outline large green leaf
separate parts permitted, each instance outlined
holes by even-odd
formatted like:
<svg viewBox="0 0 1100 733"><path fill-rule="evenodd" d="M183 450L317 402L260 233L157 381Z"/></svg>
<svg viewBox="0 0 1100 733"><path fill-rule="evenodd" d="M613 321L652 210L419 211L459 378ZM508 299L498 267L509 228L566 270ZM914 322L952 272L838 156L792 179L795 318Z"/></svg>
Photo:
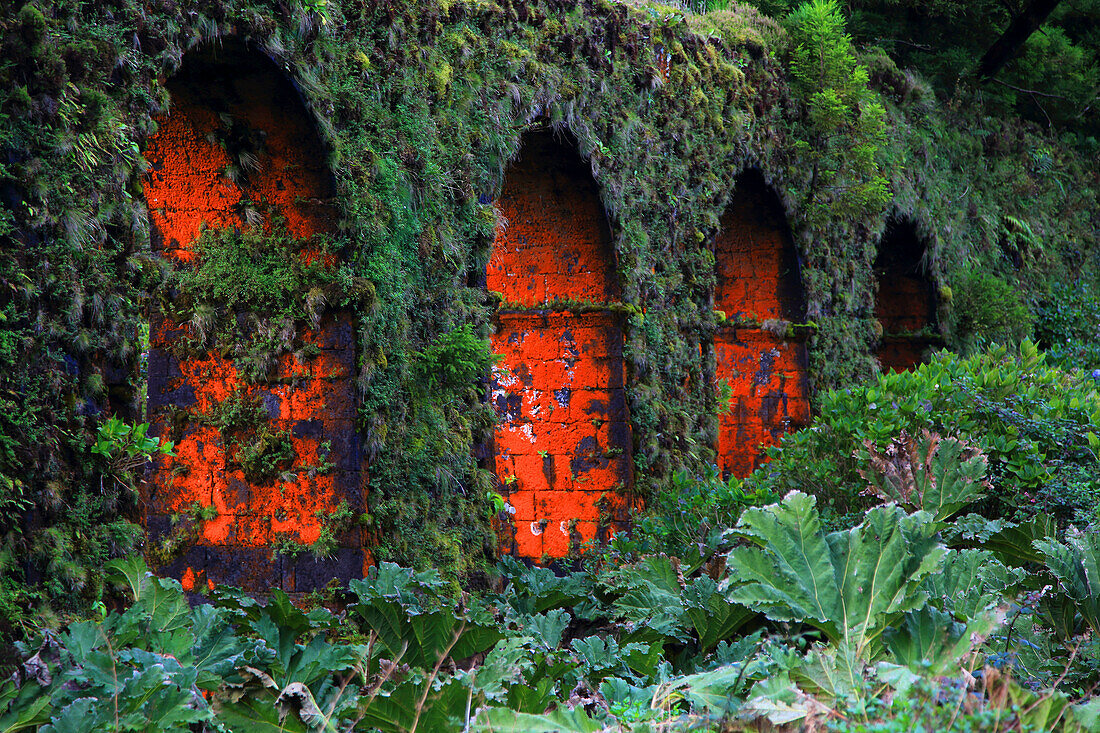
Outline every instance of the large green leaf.
<svg viewBox="0 0 1100 733"><path fill-rule="evenodd" d="M368 730L376 728L383 733L409 733L414 730L425 733L442 733L462 730L465 716L473 691L454 677L443 681L422 679L418 677L399 683L394 689L363 700L360 709L362 728Z"/></svg>
<svg viewBox="0 0 1100 733"><path fill-rule="evenodd" d="M651 645L636 643L619 644L613 637L591 636L586 638L572 640L570 647L576 656L583 674L592 681L600 680L613 673L626 671L624 665L629 666L632 657L638 654L644 656L652 649Z"/></svg>
<svg viewBox="0 0 1100 733"><path fill-rule="evenodd" d="M905 612L921 607L928 598L920 583L939 566L946 551L934 538L935 526L927 513L908 515L896 505L871 509L860 526L825 535L813 497L792 491L780 504L745 511L736 528L740 535L758 546L734 548L727 558L731 576L722 583L728 598L778 621L803 622L821 630L831 641L848 641L860 656L874 653L881 633Z"/></svg>
<svg viewBox="0 0 1100 733"><path fill-rule="evenodd" d="M712 650L722 641L730 639L746 623L758 614L739 604L730 602L718 589L718 584L706 576L691 580L682 593L686 616L689 620L699 642L699 650L704 653Z"/></svg>
<svg viewBox="0 0 1100 733"><path fill-rule="evenodd" d="M109 561L104 566L108 578L117 582L124 581L129 588L135 600L141 597L143 588L147 583L152 574L142 556L136 554L130 556Z"/></svg>
<svg viewBox="0 0 1100 733"><path fill-rule="evenodd" d="M578 573L558 577L551 569L538 567L525 567L513 558L507 556L501 560L500 568L505 579L509 582L502 598L520 613L534 614L575 605L588 597L591 591L582 574Z"/></svg>
<svg viewBox="0 0 1100 733"><path fill-rule="evenodd" d="M801 664L790 671L790 677L803 690L829 702L854 700L865 692L866 684L865 674L869 666L858 648L846 642L833 645L820 645L810 651Z"/></svg>
<svg viewBox="0 0 1100 733"><path fill-rule="evenodd" d="M948 613L929 606L920 609L907 613L898 627L886 631L885 638L886 644L896 663L906 666L915 671L930 671L935 674L949 675L958 671L960 660L976 646L981 643L998 622L994 613L987 613L970 618L967 622L958 622Z"/></svg>
<svg viewBox="0 0 1100 733"><path fill-rule="evenodd" d="M754 680L746 674L746 666L741 664L724 666L705 672L679 677L663 688L661 699L656 702L661 707L667 708L681 700L689 704L693 712L702 712L707 711L721 715L738 711L742 703L741 697Z"/></svg>
<svg viewBox="0 0 1100 733"><path fill-rule="evenodd" d="M1041 554L1051 572L1057 578L1058 586L1071 602L1094 633L1100 633L1100 532L1088 532L1068 539L1064 543L1051 540L1036 540L1033 545Z"/></svg>
<svg viewBox="0 0 1100 733"><path fill-rule="evenodd" d="M663 555L645 557L635 564L621 567L614 573L615 589L622 594L612 603L612 611L625 622L627 632L623 637L623 641L689 642L693 631L700 650L708 651L727 638L756 614L738 604L732 603L720 592L716 583L707 576L685 579L676 561Z"/></svg>
<svg viewBox="0 0 1100 733"><path fill-rule="evenodd" d="M47 721L51 699L45 688L32 681L25 682L21 687L17 687L14 680L9 679L0 684L0 733L12 733L37 727Z"/></svg>
<svg viewBox="0 0 1100 733"><path fill-rule="evenodd" d="M975 539L971 541L973 546L992 552L999 560L1012 567L1023 567L1030 563L1040 563L1044 560L1034 546L1035 541L1054 537L1057 529L1055 517L1044 514L1040 514L1025 522L1007 524L984 539Z"/></svg>
<svg viewBox="0 0 1100 733"><path fill-rule="evenodd" d="M605 729L602 723L591 718L582 708L578 707L571 710L560 709L544 715L535 715L517 712L503 708L491 708L484 710L478 718L474 730L498 733L596 733Z"/></svg>
<svg viewBox="0 0 1100 733"><path fill-rule="evenodd" d="M950 437L942 437L926 430L915 438L904 431L880 452L870 440L864 442L871 468L859 472L869 482L870 490L885 500L895 502L911 511L928 511L936 521L943 521L964 507L982 498L989 485L985 478L988 462L984 454L977 448Z"/></svg>
<svg viewBox="0 0 1100 733"><path fill-rule="evenodd" d="M787 726L799 720L827 711L825 706L795 687L784 674L762 680L753 687L740 711L740 716L748 718L762 718L777 726Z"/></svg>
<svg viewBox="0 0 1100 733"><path fill-rule="evenodd" d="M218 721L226 725L232 733L307 733L308 727L298 716L291 713L283 714L275 704L275 694L269 692L259 695L246 695L235 701L225 700L218 703L215 707Z"/></svg>
<svg viewBox="0 0 1100 733"><path fill-rule="evenodd" d="M964 621L982 616L991 608L1003 602L1013 588L1027 579L1027 573L1021 569L1008 567L999 561L989 552L977 550L948 551L940 571L926 578L923 585L933 604Z"/></svg>
<svg viewBox="0 0 1100 733"><path fill-rule="evenodd" d="M546 710L555 697L560 688L571 686L581 674L572 658L561 652L544 654L536 653L533 658L534 666L524 672L524 683L510 686L507 690L507 704L509 708L523 712L536 713Z"/></svg>
<svg viewBox="0 0 1100 733"><path fill-rule="evenodd" d="M446 585L434 568L419 572L388 562L383 562L369 570L366 578L353 580L349 584L350 588L363 603L375 598L392 598L415 611L436 605L441 592Z"/></svg>
<svg viewBox="0 0 1100 733"><path fill-rule="evenodd" d="M526 616L521 619L520 626L521 630L530 635L542 646L548 650L556 649L561 643L565 629L569 626L570 618L568 611L561 609L555 609L546 613L530 616Z"/></svg>
<svg viewBox="0 0 1100 733"><path fill-rule="evenodd" d="M61 710L59 714L51 719L49 724L45 725L41 728L41 733L89 733L105 727L107 720L104 716L104 711L99 709L97 705L98 701L94 698L84 697L73 701Z"/></svg>
<svg viewBox="0 0 1100 733"><path fill-rule="evenodd" d="M1100 697L1095 697L1087 701L1076 705L1071 708L1071 713L1076 722L1080 724L1085 731L1100 731Z"/></svg>
<svg viewBox="0 0 1100 733"><path fill-rule="evenodd" d="M395 598L373 598L366 602L357 604L351 608L369 629L377 633L380 646L390 658L400 657L402 663L410 666L430 669L444 656L459 660L487 650L504 636L499 629L471 622L458 617L449 610L443 609L423 613L411 612Z"/></svg>

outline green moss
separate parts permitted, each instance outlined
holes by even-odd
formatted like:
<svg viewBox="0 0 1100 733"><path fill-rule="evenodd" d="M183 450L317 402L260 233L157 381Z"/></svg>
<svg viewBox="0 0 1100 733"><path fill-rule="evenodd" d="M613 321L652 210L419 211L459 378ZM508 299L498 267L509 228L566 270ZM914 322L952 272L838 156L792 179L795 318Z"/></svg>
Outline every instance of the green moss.
<svg viewBox="0 0 1100 733"><path fill-rule="evenodd" d="M194 262L175 266L158 288L158 307L175 323L186 325L186 334L172 343L177 357L183 359L214 351L231 360L247 383L270 382L279 356L292 352L304 360L316 354L316 347L301 340L300 333L303 327L319 328L324 314L331 308L368 307L374 297L374 287L368 279L356 276L347 266L330 264L336 257L331 238L319 236L300 241L283 232L266 233L251 229L206 230L194 244Z"/></svg>

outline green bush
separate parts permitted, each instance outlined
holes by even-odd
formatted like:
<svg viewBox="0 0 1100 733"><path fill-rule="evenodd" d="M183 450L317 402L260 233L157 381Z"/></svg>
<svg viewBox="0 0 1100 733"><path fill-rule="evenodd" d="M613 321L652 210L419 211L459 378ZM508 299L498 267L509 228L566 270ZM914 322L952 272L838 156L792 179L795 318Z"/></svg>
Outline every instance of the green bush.
<svg viewBox="0 0 1100 733"><path fill-rule="evenodd" d="M835 0L811 0L794 9L784 21L792 42L789 61L792 77L792 89L806 104L806 120L793 147L806 156L812 165L808 217L824 221L839 213L851 216L871 214L883 210L891 198L886 179L881 173L877 159L879 147L885 140L885 110L877 94L870 89L867 68L858 63L851 37L846 33L844 16Z"/></svg>
<svg viewBox="0 0 1100 733"><path fill-rule="evenodd" d="M979 269L971 269L961 273L953 284L952 297L955 326L955 337L964 351L972 351L994 343L1015 344L1032 334L1032 316L1022 301L1019 289L997 275Z"/></svg>
<svg viewBox="0 0 1100 733"><path fill-rule="evenodd" d="M1089 371L1100 369L1100 296L1082 280L1072 284L1055 284L1047 296L1039 300L1034 309L1036 317L1035 326L1036 339L1048 353L1050 360L1066 369L1082 369Z"/></svg>
<svg viewBox="0 0 1100 733"><path fill-rule="evenodd" d="M884 374L866 386L828 392L820 397L820 416L810 427L784 437L780 445L769 450L770 461L746 481L749 486L778 493L800 490L815 494L835 513L841 514L869 506L864 491L868 484L860 474L872 468L865 440L881 451L904 431L913 435L924 429L977 446L988 458L991 487L980 509L990 517L1025 518L1040 513L1054 514L1060 521L1087 521L1095 515L1100 488L1100 392L1091 377L1051 366L1034 343L1026 342L1016 351L1000 346L966 358L944 351L912 372Z"/></svg>
<svg viewBox="0 0 1100 733"><path fill-rule="evenodd" d="M471 325L467 324L442 335L430 346L416 356L415 369L421 385L429 392L441 389L461 391L476 384L478 380L487 377L489 369L499 356L491 353L489 340L478 338L474 333Z"/></svg>
<svg viewBox="0 0 1100 733"><path fill-rule="evenodd" d="M195 258L190 263L177 266L161 283L158 295L163 312L178 324L188 324L188 336L171 346L179 358L213 349L226 358L232 358L241 376L249 383L265 382L273 375L278 356L295 351L303 358L315 352L316 347L300 338L302 328L320 328L323 315L330 309L368 302L374 297L373 287L363 278L353 276L348 266L331 263L333 244L329 237L316 236L308 240L297 240L284 231L264 232L251 229L206 230L194 244Z"/></svg>
<svg viewBox="0 0 1100 733"><path fill-rule="evenodd" d="M670 480L645 507L645 512L636 518L629 533L617 535L611 546L623 556L632 557L647 553L661 553L701 562L722 547L727 530L735 525L745 508L762 506L778 501L779 496L766 488L760 489L746 486L744 481L736 477L724 479L716 466L710 464L701 475L693 475L685 471L675 471Z"/></svg>
<svg viewBox="0 0 1100 733"><path fill-rule="evenodd" d="M332 268L325 266L321 257L306 260L301 256L302 242L287 235L270 235L252 230L221 229L205 231L194 245L196 263L193 269L182 272L178 283L183 294L196 300L229 303L241 308L249 308L270 313L286 311L290 315L299 315L300 300L312 284L324 285L335 281L335 273Z"/></svg>

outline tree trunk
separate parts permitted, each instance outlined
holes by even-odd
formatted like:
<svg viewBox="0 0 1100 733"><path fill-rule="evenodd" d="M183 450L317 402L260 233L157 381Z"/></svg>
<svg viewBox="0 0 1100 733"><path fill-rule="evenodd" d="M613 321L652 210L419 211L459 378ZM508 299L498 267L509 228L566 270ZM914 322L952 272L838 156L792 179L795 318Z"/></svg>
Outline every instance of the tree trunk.
<svg viewBox="0 0 1100 733"><path fill-rule="evenodd" d="M978 77L983 80L990 79L997 73L1012 59L1027 40L1042 24L1060 2L1060 0L1031 0L1019 16L1015 18L997 41L989 48L980 61L977 70Z"/></svg>

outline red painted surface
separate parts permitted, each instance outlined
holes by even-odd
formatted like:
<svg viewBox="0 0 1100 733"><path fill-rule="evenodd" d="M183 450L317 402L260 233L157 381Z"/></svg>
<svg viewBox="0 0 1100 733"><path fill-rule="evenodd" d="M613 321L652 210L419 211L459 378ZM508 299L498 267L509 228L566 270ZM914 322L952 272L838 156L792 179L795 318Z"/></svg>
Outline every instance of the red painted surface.
<svg viewBox="0 0 1100 733"><path fill-rule="evenodd" d="M502 311L497 318L492 350L504 356L493 372L492 397L499 421L495 436L497 476L515 511L511 551L518 556L534 559L565 556L572 544L587 541L626 518L624 491L631 486L631 438L624 383L622 316L604 308L584 313L559 310ZM575 153L542 134L530 135L519 160L508 172L498 205L508 223L498 230L487 274L487 288L504 293L506 301L532 306L563 299L605 303L617 299L609 232L594 182Z"/></svg>
<svg viewBox="0 0 1100 733"><path fill-rule="evenodd" d="M762 463L765 448L778 443L784 433L808 425L810 420L808 368L804 338L785 340L763 330L726 327L716 332L714 346L719 378L726 379L732 390L729 412L721 415L718 446L719 464L723 471L738 476L746 476Z"/></svg>
<svg viewBox="0 0 1100 733"><path fill-rule="evenodd" d="M718 328L714 344L717 378L727 381L732 391L728 411L719 418L718 462L723 471L744 477L761 463L765 447L776 444L783 433L806 425L810 420L808 370L804 333L788 338L771 330L723 325ZM756 172L740 176L735 196L722 220L715 244L716 275L715 308L728 318L759 322L770 320L801 321L803 306L796 254L786 226L782 206Z"/></svg>
<svg viewBox="0 0 1100 733"><path fill-rule="evenodd" d="M506 222L498 230L487 269L488 290L502 292L505 302L535 306L557 300L587 301L598 303L619 300L610 233L597 188L589 170L572 150L554 141L548 132L527 136L518 161L509 168L498 204Z"/></svg>
<svg viewBox="0 0 1100 733"><path fill-rule="evenodd" d="M214 353L179 363L171 348L189 329L155 313L152 317L149 387L149 417L160 434L168 434L170 418L183 409L190 417L173 457L157 462L145 497L147 526L153 543L170 530L169 515L183 512L192 502L215 507L217 517L202 524L200 543L161 571L194 585L214 581L256 589L281 587L289 591L307 591L335 577L358 577L366 561L358 529L340 536L336 559L327 561L271 559L270 544L281 533L307 545L319 537L322 515L331 512L343 500L360 513L364 509L367 473L359 455L352 376L355 365L353 335L348 313L326 315L320 330L301 333L301 342L314 344L320 352L306 361L283 355L269 383L246 385L230 360ZM328 202L332 193L321 144L294 89L264 58L226 51L219 61L206 56L190 59L168 85L173 105L145 150L150 167L144 186L156 246L169 258L185 264L194 257L191 247L203 227L246 227L245 205L261 215L264 228L280 220L296 238L332 231ZM290 430L296 455L286 477L262 484L249 484L217 429L201 425L201 416L236 392L260 399L267 410L271 431ZM225 174L235 157L226 151L245 139L255 153L256 166L234 181ZM326 471L311 471L323 458L335 465Z"/></svg>
<svg viewBox="0 0 1100 733"><path fill-rule="evenodd" d="M875 314L882 326L884 334L876 353L884 370L904 371L924 362L929 348L939 340L927 334L935 332L935 303L932 283L924 273L922 263L925 248L912 224L890 221L884 234L874 266L878 287Z"/></svg>

